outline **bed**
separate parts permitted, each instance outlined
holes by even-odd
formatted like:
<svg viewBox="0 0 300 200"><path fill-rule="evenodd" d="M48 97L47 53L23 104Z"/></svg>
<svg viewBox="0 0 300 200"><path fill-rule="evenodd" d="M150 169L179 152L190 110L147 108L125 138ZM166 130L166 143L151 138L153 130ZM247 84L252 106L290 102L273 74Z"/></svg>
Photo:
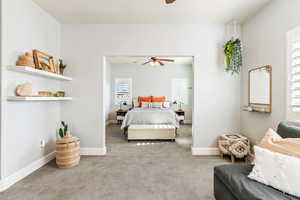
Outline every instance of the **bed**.
<svg viewBox="0 0 300 200"><path fill-rule="evenodd" d="M122 124L121 129L123 129L127 136L128 140L175 140L177 127L179 129L179 121L176 113L172 109L162 108L134 108L126 114L125 118Z"/></svg>

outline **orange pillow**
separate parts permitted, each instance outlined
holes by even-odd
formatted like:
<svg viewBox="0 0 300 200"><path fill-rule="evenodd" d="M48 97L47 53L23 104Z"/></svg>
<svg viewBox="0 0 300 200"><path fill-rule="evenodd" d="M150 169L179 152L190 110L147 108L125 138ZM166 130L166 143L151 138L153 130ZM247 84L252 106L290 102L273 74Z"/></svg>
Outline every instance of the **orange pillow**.
<svg viewBox="0 0 300 200"><path fill-rule="evenodd" d="M165 102L166 101L166 97L153 97L152 95L151 102Z"/></svg>
<svg viewBox="0 0 300 200"><path fill-rule="evenodd" d="M138 107L142 107L142 102L151 102L151 98L153 98L151 96L147 97L140 97L139 95L138 99L139 105Z"/></svg>
<svg viewBox="0 0 300 200"><path fill-rule="evenodd" d="M147 97L138 97L138 102L151 102L151 96Z"/></svg>

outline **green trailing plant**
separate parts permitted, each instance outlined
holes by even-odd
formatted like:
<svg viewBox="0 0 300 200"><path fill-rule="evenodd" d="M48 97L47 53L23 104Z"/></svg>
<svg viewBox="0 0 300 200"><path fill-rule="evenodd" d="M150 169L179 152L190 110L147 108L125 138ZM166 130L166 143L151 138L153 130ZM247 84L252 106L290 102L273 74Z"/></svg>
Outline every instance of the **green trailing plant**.
<svg viewBox="0 0 300 200"><path fill-rule="evenodd" d="M66 124L63 120L61 123L61 127L59 129L59 136L62 138L66 136L67 136L68 128L68 124Z"/></svg>
<svg viewBox="0 0 300 200"><path fill-rule="evenodd" d="M236 73L239 74L241 70L243 60L242 59L242 53L241 40L239 39L235 39L237 40L231 39L233 40L229 40L225 45L224 51L226 58L226 70L227 72L231 72L232 74Z"/></svg>

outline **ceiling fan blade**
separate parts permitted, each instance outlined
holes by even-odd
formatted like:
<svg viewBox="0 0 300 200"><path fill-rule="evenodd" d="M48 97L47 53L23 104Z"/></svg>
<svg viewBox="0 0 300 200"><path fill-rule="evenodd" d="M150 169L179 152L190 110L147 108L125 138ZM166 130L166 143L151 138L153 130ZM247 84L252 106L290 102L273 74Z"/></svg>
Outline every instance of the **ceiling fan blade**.
<svg viewBox="0 0 300 200"><path fill-rule="evenodd" d="M177 0L166 0L166 4L170 4L176 1Z"/></svg>
<svg viewBox="0 0 300 200"><path fill-rule="evenodd" d="M175 60L171 59L159 59L160 61L171 62L175 62Z"/></svg>
<svg viewBox="0 0 300 200"><path fill-rule="evenodd" d="M164 66L165 64L159 60L158 63L159 61L160 66Z"/></svg>
<svg viewBox="0 0 300 200"><path fill-rule="evenodd" d="M143 64L144 65L145 65L153 61L148 61Z"/></svg>

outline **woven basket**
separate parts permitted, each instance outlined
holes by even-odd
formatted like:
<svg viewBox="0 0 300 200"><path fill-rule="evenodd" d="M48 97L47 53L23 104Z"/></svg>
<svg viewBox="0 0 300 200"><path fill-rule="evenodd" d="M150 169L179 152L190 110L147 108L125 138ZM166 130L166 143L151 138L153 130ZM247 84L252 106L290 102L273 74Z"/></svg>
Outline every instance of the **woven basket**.
<svg viewBox="0 0 300 200"><path fill-rule="evenodd" d="M79 138L71 136L65 136L64 138L57 140L56 145L56 162L59 168L71 168L78 165L80 160L80 142Z"/></svg>

